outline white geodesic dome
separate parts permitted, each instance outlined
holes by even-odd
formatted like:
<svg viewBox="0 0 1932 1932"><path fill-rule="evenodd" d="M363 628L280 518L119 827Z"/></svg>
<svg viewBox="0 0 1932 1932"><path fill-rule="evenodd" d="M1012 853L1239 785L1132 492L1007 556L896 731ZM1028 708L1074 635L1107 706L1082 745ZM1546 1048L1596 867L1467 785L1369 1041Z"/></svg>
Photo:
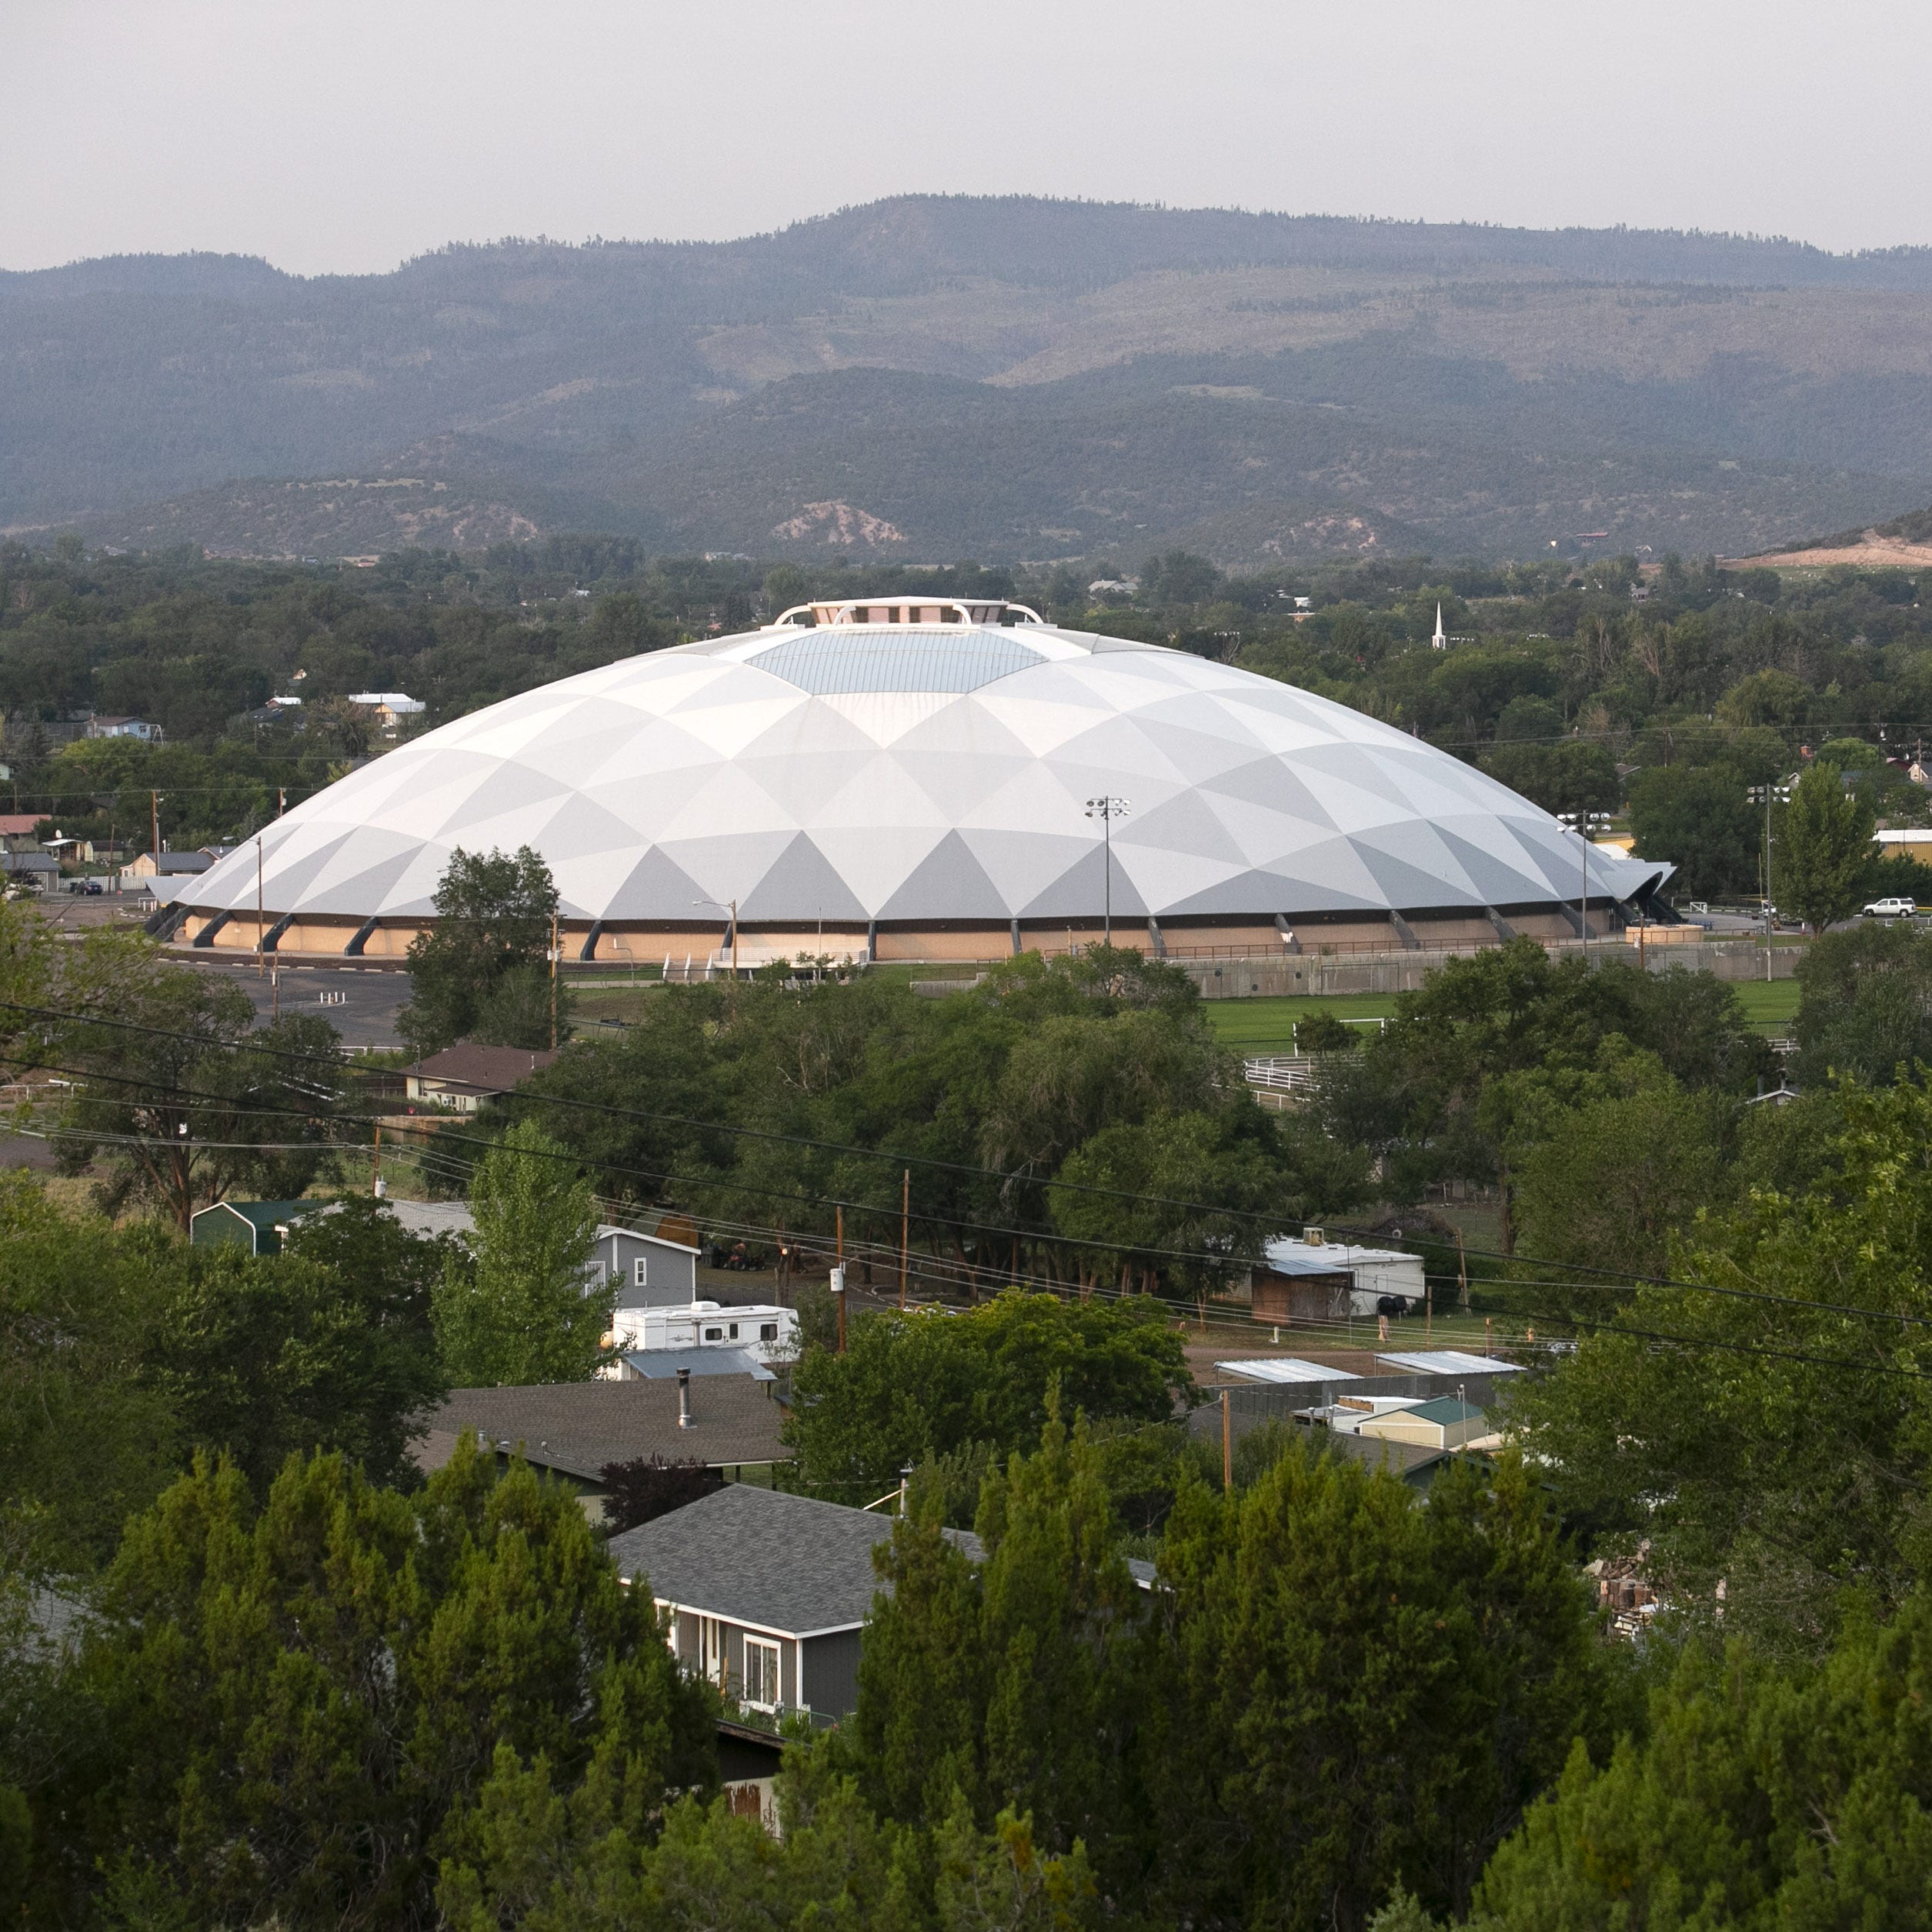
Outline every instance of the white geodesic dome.
<svg viewBox="0 0 1932 1932"><path fill-rule="evenodd" d="M1574 904L1586 862L1591 899L1625 900L1670 869L1593 849L1539 808L1447 752L1309 692L1175 649L1021 621L996 606L944 607L949 621L851 622L851 607L825 607L816 626L785 625L633 657L519 695L405 743L290 811L261 833L261 903L275 916L404 919L425 916L452 851L534 847L549 864L570 920L690 923L696 906L737 902L741 923L1097 919L1107 896L1102 826L1086 809L1096 795L1126 799L1129 810L1111 829L1111 911L1116 919L1477 912ZM258 900L257 850L253 839L180 891L192 909L252 914Z"/></svg>

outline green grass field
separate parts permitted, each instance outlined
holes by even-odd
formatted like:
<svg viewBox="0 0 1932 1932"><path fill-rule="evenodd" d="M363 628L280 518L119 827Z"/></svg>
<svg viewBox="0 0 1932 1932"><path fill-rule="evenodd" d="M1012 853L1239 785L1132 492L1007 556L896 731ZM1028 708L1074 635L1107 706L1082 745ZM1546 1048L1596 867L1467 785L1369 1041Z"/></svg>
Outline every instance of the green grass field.
<svg viewBox="0 0 1932 1932"><path fill-rule="evenodd" d="M1751 1024L1762 1030L1784 1031L1797 1012L1800 989L1800 983L1794 979L1767 982L1760 981L1733 983L1733 987Z"/></svg>
<svg viewBox="0 0 1932 1932"><path fill-rule="evenodd" d="M1246 1054L1286 1053L1293 1050L1293 1025L1299 1018L1323 1011L1345 1021L1372 1021L1393 1016L1396 997L1387 995L1347 995L1325 996L1265 996L1206 1002L1204 1010L1222 1043ZM1770 982L1731 983L1749 1023L1760 1031L1780 1033L1787 1029L1797 1009L1800 986L1793 979Z"/></svg>
<svg viewBox="0 0 1932 1932"><path fill-rule="evenodd" d="M1204 1010L1223 1043L1248 1054L1292 1052L1293 1024L1298 1019L1324 1011L1346 1021L1374 1021L1392 1016L1396 1006L1393 995L1343 995L1325 996L1263 996L1205 1002Z"/></svg>

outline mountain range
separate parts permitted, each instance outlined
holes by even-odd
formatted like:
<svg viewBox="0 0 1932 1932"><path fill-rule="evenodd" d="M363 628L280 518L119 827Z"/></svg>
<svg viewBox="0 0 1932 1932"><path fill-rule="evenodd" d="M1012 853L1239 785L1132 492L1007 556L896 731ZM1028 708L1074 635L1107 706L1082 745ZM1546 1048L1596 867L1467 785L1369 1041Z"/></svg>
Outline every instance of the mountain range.
<svg viewBox="0 0 1932 1932"><path fill-rule="evenodd" d="M1837 255L1788 241L1625 230L1530 231L1012 199L906 197L724 244L504 242L450 247L380 275L295 278L250 257L136 255L0 275L0 526L151 548L188 542L236 555L345 556L415 543L471 547L569 529L632 535L667 550L995 561L1113 558L1124 568L1176 543L1243 569L1341 552L1521 556L1590 547L1738 554L1786 547L1810 531L1872 527L1932 499L1932 249Z"/></svg>

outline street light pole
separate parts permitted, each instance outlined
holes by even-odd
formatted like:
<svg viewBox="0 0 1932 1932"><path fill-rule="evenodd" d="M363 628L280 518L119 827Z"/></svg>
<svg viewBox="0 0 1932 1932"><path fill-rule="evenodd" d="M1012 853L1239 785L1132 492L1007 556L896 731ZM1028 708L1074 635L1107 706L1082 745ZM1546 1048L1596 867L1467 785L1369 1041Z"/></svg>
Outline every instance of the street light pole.
<svg viewBox="0 0 1932 1932"><path fill-rule="evenodd" d="M1124 817L1131 809L1130 800L1103 794L1087 800L1084 816L1101 821L1103 834L1103 944L1111 949L1111 863L1110 837L1111 823L1116 818Z"/></svg>
<svg viewBox="0 0 1932 1932"><path fill-rule="evenodd" d="M697 906L709 906L728 911L729 917L729 932L731 950L731 1000L735 1011L736 989L739 971L738 899L735 897L730 902L722 902L702 898L692 903Z"/></svg>

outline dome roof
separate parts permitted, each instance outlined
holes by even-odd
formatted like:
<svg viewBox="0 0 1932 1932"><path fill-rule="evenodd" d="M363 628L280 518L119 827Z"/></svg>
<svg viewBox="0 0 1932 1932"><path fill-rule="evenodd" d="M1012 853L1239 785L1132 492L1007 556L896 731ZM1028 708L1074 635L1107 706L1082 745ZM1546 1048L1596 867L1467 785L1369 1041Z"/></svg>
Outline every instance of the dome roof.
<svg viewBox="0 0 1932 1932"><path fill-rule="evenodd" d="M738 900L741 921L936 922L1098 917L1103 896L1102 829L1085 812L1096 794L1125 798L1129 810L1112 829L1114 915L1263 916L1573 904L1584 863L1579 837L1520 796L1442 750L1310 692L1178 650L1028 622L1001 622L996 607L946 607L947 622L856 622L844 606L809 629L788 625L636 656L527 692L412 739L296 807L261 834L262 903L275 915L422 917L453 850L532 846L549 862L569 919L691 923L696 903ZM193 908L253 913L258 888L253 839L179 893ZM1590 851L1590 897L1625 899L1670 869Z"/></svg>

